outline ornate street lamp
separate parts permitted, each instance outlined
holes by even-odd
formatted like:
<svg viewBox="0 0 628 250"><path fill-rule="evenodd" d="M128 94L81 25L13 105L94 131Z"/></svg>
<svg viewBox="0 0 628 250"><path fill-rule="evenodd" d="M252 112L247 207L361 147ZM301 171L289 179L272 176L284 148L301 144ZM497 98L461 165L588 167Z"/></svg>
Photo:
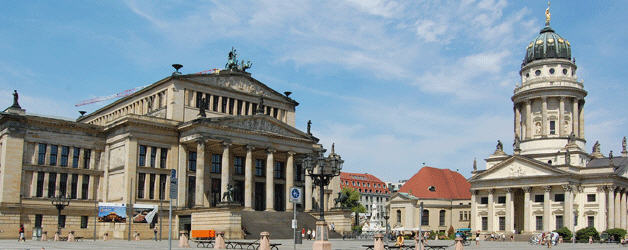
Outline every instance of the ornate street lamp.
<svg viewBox="0 0 628 250"><path fill-rule="evenodd" d="M52 198L51 201L52 205L56 207L58 211L58 233L61 234L61 212L67 205L68 207L70 203L70 199L65 197L66 196L59 195L59 196Z"/></svg>
<svg viewBox="0 0 628 250"><path fill-rule="evenodd" d="M387 240L389 236L389 226L388 222L389 218L390 217L388 212L386 211L384 211L383 214L383 218L384 218L386 222L385 228L386 238L385 236L386 240Z"/></svg>
<svg viewBox="0 0 628 250"><path fill-rule="evenodd" d="M313 246L313 249L331 249L331 245L328 241L328 235L327 226L324 220L324 189L330 182L332 178L339 175L342 168L343 161L340 156L335 153L334 144L332 144L331 152L326 158L324 155L325 150L322 149L311 154L307 154L303 160L303 165L307 174L313 181L315 185L319 186L320 192L319 207L320 217L316 224L316 241Z"/></svg>

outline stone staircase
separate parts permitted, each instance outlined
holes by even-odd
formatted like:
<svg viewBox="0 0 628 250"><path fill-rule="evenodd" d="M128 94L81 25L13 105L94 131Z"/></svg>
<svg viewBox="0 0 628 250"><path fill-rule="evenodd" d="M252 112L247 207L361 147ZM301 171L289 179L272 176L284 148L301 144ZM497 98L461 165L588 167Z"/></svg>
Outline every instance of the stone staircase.
<svg viewBox="0 0 628 250"><path fill-rule="evenodd" d="M241 216L242 226L246 228L249 234L245 235L245 239L259 239L261 232L266 231L270 232L270 239L293 239L293 230L291 227L291 222L293 218L293 212L277 212L255 211L241 211ZM316 227L316 218L307 213L299 212L297 214L298 227L297 231L300 232L301 228L310 229L314 230ZM343 238L339 233L329 231L329 238Z"/></svg>
<svg viewBox="0 0 628 250"><path fill-rule="evenodd" d="M527 233L525 234L516 234L514 235L514 239L515 241L526 242L531 238L533 234L529 234Z"/></svg>

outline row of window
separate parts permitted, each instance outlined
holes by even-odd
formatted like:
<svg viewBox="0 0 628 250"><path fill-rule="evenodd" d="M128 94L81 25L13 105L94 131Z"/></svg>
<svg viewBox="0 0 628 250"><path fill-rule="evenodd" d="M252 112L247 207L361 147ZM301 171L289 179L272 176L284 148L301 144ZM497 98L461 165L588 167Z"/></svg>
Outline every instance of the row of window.
<svg viewBox="0 0 628 250"><path fill-rule="evenodd" d="M159 177L158 196L160 200L164 200L166 194L167 174L158 174L160 175L154 174L140 173L138 174L137 197L139 199L143 199L147 198L153 200L151 199L155 199L155 188L156 178ZM146 179L148 175L149 181L148 186L146 186ZM148 195L146 198L145 189L148 189Z"/></svg>
<svg viewBox="0 0 628 250"><path fill-rule="evenodd" d="M79 181L79 175L75 174L59 173L61 174L53 173L37 172L37 180L36 184L35 197L44 197L45 175L48 174L47 192L46 196L49 198L55 197L59 195L61 196L68 197L71 199L78 199L77 194L80 190L81 194L81 199L88 199L88 195L90 176L88 175L83 175L81 184ZM57 175L60 178L59 183L59 188L57 191L56 187ZM70 179L70 192L68 195L67 191L68 179Z"/></svg>
<svg viewBox="0 0 628 250"><path fill-rule="evenodd" d="M201 107L202 98L205 98L208 106L204 107L210 111L223 113L233 115L250 115L255 114L258 104L238 99L227 97L214 95L207 93L200 92L196 92L195 98L195 102L194 107L199 108ZM268 106L264 106L264 114L269 115L277 119L283 118L285 111L279 109Z"/></svg>
<svg viewBox="0 0 628 250"><path fill-rule="evenodd" d="M36 214L35 216L34 227L37 228L42 228L43 222L43 215L41 214ZM65 228L66 224L66 215L61 215L59 216L58 217L58 223L54 226L58 226L62 228ZM81 216L81 219L80 228L87 228L88 224L89 218L88 216Z"/></svg>
<svg viewBox="0 0 628 250"><path fill-rule="evenodd" d="M535 216L535 228L538 232L543 230L543 216ZM556 229L560 229L560 228L564 227L563 215L556 215L555 220ZM505 217L501 216L503 217L498 217L498 231L505 231ZM488 231L488 217L482 217L482 231ZM587 227L594 227L595 217L593 216L587 216ZM574 214L574 226L578 226L578 216Z"/></svg>
<svg viewBox="0 0 628 250"><path fill-rule="evenodd" d="M421 225L424 226L428 226L429 224L429 210L425 209L424 209L421 216ZM440 210L439 213L439 226L445 226L446 210ZM401 215L401 210L396 210L397 223L401 223L402 218Z"/></svg>
<svg viewBox="0 0 628 250"><path fill-rule="evenodd" d="M557 202L564 202L565 198L563 193L559 193L561 194L554 194L554 201ZM534 195L534 202L544 202L544 194L536 194L538 195ZM596 194L587 194L587 202L595 202L596 200ZM505 204L506 202L506 196L498 196L497 199L497 204ZM480 198L480 204L488 204L488 197L485 196Z"/></svg>
<svg viewBox="0 0 628 250"><path fill-rule="evenodd" d="M60 165L58 166L66 167L70 164L72 168L79 168L80 159L80 155L81 149L83 152L83 168L88 169L90 164L91 156L91 149L83 149L72 146L72 153L70 157L70 149L71 147L67 146L49 145L42 143L38 143L38 152L37 165L46 165L46 154L49 153L47 165L54 166ZM50 150L48 153L48 149Z"/></svg>
<svg viewBox="0 0 628 250"><path fill-rule="evenodd" d="M211 162L210 173L221 173L222 165L222 154L211 154ZM234 175L244 175L245 169L245 162L244 157L233 156ZM266 159L254 159L254 175L262 177L266 175ZM273 177L276 179L285 179L285 162L281 161L275 161L273 168ZM197 161L197 153L192 151L188 153L188 171L196 171ZM296 164L295 181L303 181L303 170L301 164Z"/></svg>
<svg viewBox="0 0 628 250"><path fill-rule="evenodd" d="M149 167L156 168L157 154L158 150L160 152L159 157L159 168L167 168L167 161L168 149L166 148L150 147L150 156L148 164ZM139 154L138 165L141 166L147 166L147 151L149 147L145 145L140 145L139 148Z"/></svg>
<svg viewBox="0 0 628 250"><path fill-rule="evenodd" d="M371 187L371 184L372 183L367 183L357 182L357 185L355 181L353 181L350 183L354 186L358 186ZM383 185L378 183L374 183L372 186L378 188L382 188L385 186ZM345 185L349 185L350 182L345 180L344 183Z"/></svg>
<svg viewBox="0 0 628 250"><path fill-rule="evenodd" d="M459 211L459 220L462 221L466 221L470 220L470 211Z"/></svg>
<svg viewBox="0 0 628 250"><path fill-rule="evenodd" d="M160 92L148 97L143 98L131 104L125 106L105 115L103 115L89 122L91 124L97 124L104 125L105 121L110 121L119 117L123 115L130 114L136 114L143 115L148 113L154 110L160 109L166 107L167 91L165 90L160 91Z"/></svg>

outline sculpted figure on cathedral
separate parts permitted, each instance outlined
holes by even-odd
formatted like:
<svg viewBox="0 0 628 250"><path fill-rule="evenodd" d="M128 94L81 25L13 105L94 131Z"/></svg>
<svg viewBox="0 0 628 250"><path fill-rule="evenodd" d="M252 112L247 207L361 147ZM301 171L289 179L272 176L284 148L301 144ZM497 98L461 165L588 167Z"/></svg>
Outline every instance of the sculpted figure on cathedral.
<svg viewBox="0 0 628 250"><path fill-rule="evenodd" d="M568 138L568 143L575 143L575 133L573 132L571 132Z"/></svg>
<svg viewBox="0 0 628 250"><path fill-rule="evenodd" d="M498 139L496 147L496 151L503 151L503 143L499 140Z"/></svg>
<svg viewBox="0 0 628 250"><path fill-rule="evenodd" d="M513 144L513 148L516 150L520 149L520 141L519 136L515 136L514 142Z"/></svg>
<svg viewBox="0 0 628 250"><path fill-rule="evenodd" d="M536 127L535 131L537 135L540 135L541 133L541 124L542 123L539 122L535 123L535 127Z"/></svg>
<svg viewBox="0 0 628 250"><path fill-rule="evenodd" d="M206 98L204 96L199 102L199 111L198 116L201 117L206 117L206 113L205 110L206 110L208 106L208 102Z"/></svg>
<svg viewBox="0 0 628 250"><path fill-rule="evenodd" d="M13 105L10 107L21 108L18 102L19 96L16 90L14 90L13 97Z"/></svg>
<svg viewBox="0 0 628 250"><path fill-rule="evenodd" d="M308 120L307 125L307 133L308 135L312 135L311 130L311 124L312 124L311 120Z"/></svg>
<svg viewBox="0 0 628 250"><path fill-rule="evenodd" d="M622 152L626 152L627 143L626 141L626 137L624 136L622 140Z"/></svg>

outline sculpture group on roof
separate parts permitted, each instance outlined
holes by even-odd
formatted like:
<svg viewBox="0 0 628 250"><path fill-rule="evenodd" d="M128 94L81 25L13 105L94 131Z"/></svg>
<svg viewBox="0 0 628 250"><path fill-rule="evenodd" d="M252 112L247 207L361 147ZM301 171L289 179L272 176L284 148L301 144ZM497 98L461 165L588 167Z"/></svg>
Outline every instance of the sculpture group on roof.
<svg viewBox="0 0 628 250"><path fill-rule="evenodd" d="M230 70L234 70L241 71L245 72L247 69L251 68L252 64L250 60L245 62L246 61L242 60L239 65L238 62L236 50L236 49L232 47L232 49L229 53L228 56L228 60L225 66L225 69Z"/></svg>

